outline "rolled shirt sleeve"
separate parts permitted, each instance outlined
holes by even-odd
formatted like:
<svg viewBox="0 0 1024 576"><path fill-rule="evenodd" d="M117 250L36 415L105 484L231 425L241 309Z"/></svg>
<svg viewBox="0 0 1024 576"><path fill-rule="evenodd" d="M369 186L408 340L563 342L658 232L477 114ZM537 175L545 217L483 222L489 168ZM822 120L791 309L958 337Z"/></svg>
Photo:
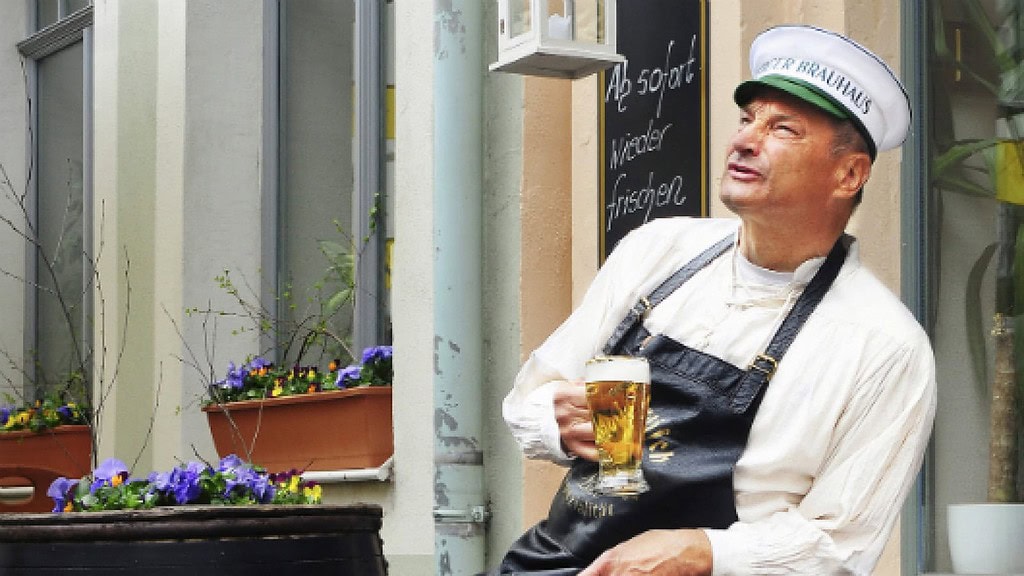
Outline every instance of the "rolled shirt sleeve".
<svg viewBox="0 0 1024 576"><path fill-rule="evenodd" d="M512 434L526 457L536 459L542 459L564 464L573 458L563 450L553 408L553 394L556 387L561 381L553 380L540 385L522 398L506 397L502 405L503 416ZM528 363L536 360L532 358Z"/></svg>

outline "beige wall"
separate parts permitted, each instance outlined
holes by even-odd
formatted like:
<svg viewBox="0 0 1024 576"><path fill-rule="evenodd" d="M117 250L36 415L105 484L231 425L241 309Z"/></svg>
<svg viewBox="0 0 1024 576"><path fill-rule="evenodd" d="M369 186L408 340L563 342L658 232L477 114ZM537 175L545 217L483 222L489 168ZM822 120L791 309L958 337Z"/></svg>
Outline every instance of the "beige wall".
<svg viewBox="0 0 1024 576"><path fill-rule="evenodd" d="M521 206L522 230L529 232L521 235L521 304L520 315L522 360L551 333L571 310L573 282L572 267L573 225L571 130L573 118L569 108L572 98L572 83L561 80L530 78L525 81L523 133L523 181ZM548 509L545 504L557 488L563 471L562 467L538 461L524 462L523 525L530 525L541 519Z"/></svg>
<svg viewBox="0 0 1024 576"><path fill-rule="evenodd" d="M107 257L100 265L105 279L105 299L110 312L102 327L110 363L124 344L125 350L115 393L106 399L100 454L131 462L144 443L147 447L135 469L160 469L198 454L211 461L215 455L203 414L198 409L202 380L177 358L188 358L186 343L216 370L259 349L256 332L231 333L234 326L220 321L210 336L218 341L212 358L199 321L185 314L185 307L208 305L215 309L232 310L231 298L213 280L226 269L258 290L265 239L263 194L276 186L264 170L277 152L265 148L267 101L271 65L265 62L269 2L159 2L155 0L107 0L95 3L95 171L97 212L107 214L101 230ZM433 195L422 184L432 178L432 52L421 48L433 44L432 5L413 2L400 14L397 57L406 91L398 93L397 120L403 135L398 144L407 169L399 173L402 243L395 249L395 283L407 288L395 291L396 347L405 351L396 362L395 453L393 476L389 482L331 483L324 492L329 503L376 502L384 507L383 541L393 574L430 574L433 559L432 476L432 398L429 375L432 370L430 289L432 282L430 244ZM119 320L130 296L119 281L131 261L131 321L126 328ZM153 413L153 438L145 438Z"/></svg>
<svg viewBox="0 0 1024 576"><path fill-rule="evenodd" d="M385 551L396 573L427 574L433 564L434 528L431 513L433 498L433 394L431 374L434 370L433 347L426 343L435 332L434 323L432 232L434 223L432 182L434 178L434 52L423 47L434 47L433 6L424 3L405 3L403 10L396 11L396 215L396 236L394 248L393 287L394 348L403 352L395 358L395 396L405 400L394 402L395 474L397 484L393 494L393 508L385 512L386 528L394 531L392 536L385 536Z"/></svg>
<svg viewBox="0 0 1024 576"><path fill-rule="evenodd" d="M114 390L104 398L99 457L115 455L129 462L139 454L137 469L163 469L198 452L208 457L214 452L203 414L195 408L204 391L198 376L183 365L186 344L204 361L220 367L256 348L255 336L228 337L233 326L219 323L217 357L204 357L205 328L185 315L185 307L206 304L216 309L230 309L231 300L212 279L227 268L239 277L258 279L262 236L260 222L263 80L263 8L254 4L245 9L214 3L186 4L112 0L95 4L95 205L95 238L105 247L99 267L104 292L97 302L96 348L107 356L96 368L105 372L96 384ZM252 225L233 228L223 226L225 214Z"/></svg>
<svg viewBox="0 0 1024 576"><path fill-rule="evenodd" d="M896 66L900 62L900 4L886 0L821 2L814 0L717 0L709 8L709 87L711 107L709 115L709 172L711 176L711 216L730 216L716 196L728 142L737 121L731 90L748 75L747 46L763 28L782 23L808 23L847 33ZM549 332L559 310L564 318L572 308L559 297L548 303L541 314L525 308L527 295L550 292L552 277L526 273L526 249L539 249L533 243L559 242L544 249L560 255L568 244L572 262L559 261L544 272L571 279L572 302L577 302L597 269L597 205L599 141L597 126L598 81L595 76L572 82L572 113L571 140L572 236L524 239L524 272L522 280L524 307L521 315L524 355ZM863 202L849 229L860 238L863 262L877 273L890 288L899 293L899 153L883 153L875 165ZM550 465L528 464L524 473L524 526L543 516L563 471ZM528 157L551 158L563 144L550 137L550 125L524 123L524 181L539 178L557 182L549 163L528 161ZM550 85L539 82L526 83L526 117L534 112L531 106L554 106L538 95L552 93ZM897 529L875 574L899 574ZM530 212L525 204L529 202L524 185L524 220Z"/></svg>

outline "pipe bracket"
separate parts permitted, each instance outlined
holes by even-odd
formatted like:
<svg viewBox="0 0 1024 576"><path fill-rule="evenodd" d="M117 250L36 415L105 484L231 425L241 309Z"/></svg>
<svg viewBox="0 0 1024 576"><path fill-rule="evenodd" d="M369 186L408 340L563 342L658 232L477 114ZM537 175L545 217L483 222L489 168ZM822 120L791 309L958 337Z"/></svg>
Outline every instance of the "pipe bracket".
<svg viewBox="0 0 1024 576"><path fill-rule="evenodd" d="M433 513L435 523L484 523L490 518L491 514L485 505L475 505L468 509L450 509L434 508Z"/></svg>

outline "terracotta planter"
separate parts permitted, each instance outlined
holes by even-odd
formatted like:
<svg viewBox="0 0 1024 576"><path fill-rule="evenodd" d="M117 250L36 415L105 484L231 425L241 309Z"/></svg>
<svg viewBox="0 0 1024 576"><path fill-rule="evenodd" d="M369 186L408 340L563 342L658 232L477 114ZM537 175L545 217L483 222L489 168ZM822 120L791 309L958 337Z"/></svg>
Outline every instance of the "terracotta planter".
<svg viewBox="0 0 1024 576"><path fill-rule="evenodd" d="M312 471L372 468L382 465L393 453L392 407L392 387L361 387L342 390L261 400L228 403L204 407L217 451L221 457L234 453L244 458L249 454L252 462L274 472L293 469Z"/></svg>
<svg viewBox="0 0 1024 576"><path fill-rule="evenodd" d="M236 507L215 506L173 507L152 510L54 514L0 514L0 574L7 576L96 576L114 574L129 576L194 576L212 574L219 576L277 576L283 574L376 576L387 574L379 533L383 517L379 506L258 506Z"/></svg>
<svg viewBox="0 0 1024 576"><path fill-rule="evenodd" d="M32 495L26 500L11 502L0 501L0 512L49 512L53 507L53 501L45 494L49 486L56 477L79 478L91 472L91 429L85 425L67 425L41 432L21 431L0 433L0 486L5 488L20 487L32 487Z"/></svg>

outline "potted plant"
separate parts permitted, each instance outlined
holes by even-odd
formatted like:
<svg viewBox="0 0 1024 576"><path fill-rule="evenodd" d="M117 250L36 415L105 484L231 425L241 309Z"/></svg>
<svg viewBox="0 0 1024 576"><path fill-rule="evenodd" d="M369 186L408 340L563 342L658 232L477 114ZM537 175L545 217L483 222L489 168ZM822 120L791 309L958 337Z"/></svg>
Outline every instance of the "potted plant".
<svg viewBox="0 0 1024 576"><path fill-rule="evenodd" d="M92 441L86 415L77 404L50 397L28 405L16 405L13 398L8 397L5 403L0 401L0 486L16 494L10 500L0 500L0 512L20 512L43 511L47 509L48 499L44 491L34 487L45 487L58 475L84 475L91 467ZM16 490L30 485L32 489Z"/></svg>
<svg viewBox="0 0 1024 576"><path fill-rule="evenodd" d="M352 315L355 306L354 253L358 248L339 223L335 224L340 240L318 240L318 246L326 264L322 276L305 291L305 304L300 306L291 285L274 297L274 306L267 306L259 293L243 280L239 286L228 270L214 279L218 286L234 300L229 310L195 306L187 310L189 316L201 319L204 333L216 333L218 320L227 317L242 323L237 332L258 331L271 346L240 365L230 361L224 378L214 366L213 350L194 351L187 348L187 365L200 374L207 392L203 405L218 454L238 453L272 467L293 467L311 471L323 471L381 467L393 454L392 411L392 347L388 345L369 346L359 356L351 350ZM333 358L322 370L323 358Z"/></svg>
<svg viewBox="0 0 1024 576"><path fill-rule="evenodd" d="M58 514L0 514L0 572L7 575L64 573L89 574L187 575L213 573L228 575L279 574L301 569L303 574L332 574L375 575L387 573L380 539L381 509L374 506L343 507L321 505L319 485L305 482L295 470L273 475L230 454L215 465L192 461L165 472L154 472L144 479L132 478L123 461L108 459L89 475L80 479L57 478L48 490Z"/></svg>
<svg viewBox="0 0 1024 576"><path fill-rule="evenodd" d="M123 350L107 350L103 335L95 339L86 336L94 322L104 324L108 313L99 274L101 250L89 253L71 231L71 224L62 227L57 237L44 240L33 216L34 208L26 191L15 188L4 166L0 162L0 196L6 208L0 212L0 226L25 245L37 271L36 278L27 277L24 272L0 268L0 274L21 281L34 292L37 306L45 302L53 323L45 339L55 343L47 354L35 349L22 355L0 348L6 366L0 372L0 384L5 396L6 416L0 426L0 489L30 494L26 498L0 499L0 512L47 510L45 488L58 475L82 475L94 465L97 449L98 421L103 401L114 387ZM69 185L65 206L64 221L71 222L78 220L71 207L75 204L74 192ZM94 362L97 353L113 353L114 362ZM65 283L70 269L81 285ZM130 282L126 269L125 287L130 293Z"/></svg>
<svg viewBox="0 0 1024 576"><path fill-rule="evenodd" d="M994 24L978 0L962 2L964 29L972 31L975 49L988 47L987 56L969 65L962 60L960 49L946 42L957 35L949 33L941 4L934 6L934 56L954 75L969 82L995 104L997 112L989 137L972 139L957 138L953 125L954 111L950 98L956 92L938 81L933 100L935 123L931 140L930 175L935 200L941 204L942 192L947 191L990 200L996 221L996 241L984 248L968 274L966 296L966 335L976 379L988 395L990 411L989 427L987 503L954 504L948 507L949 540L954 570L958 573L994 574L1024 572L1024 500L1020 479L1024 369L1024 342L1019 335L1024 333L1024 140L1024 68L1021 57L1024 2L1005 2L996 11ZM983 292L985 274L994 265L994 295ZM989 348L994 361L989 371Z"/></svg>
<svg viewBox="0 0 1024 576"><path fill-rule="evenodd" d="M204 408L218 453L222 455L234 452L245 454L249 459L277 468L297 468L307 470L335 470L379 467L393 454L392 402L392 347L375 346L363 350L360 363L342 367L336 359L323 372L315 367L294 367L282 370L259 356L240 366L230 363L226 377L209 386L209 399Z"/></svg>

